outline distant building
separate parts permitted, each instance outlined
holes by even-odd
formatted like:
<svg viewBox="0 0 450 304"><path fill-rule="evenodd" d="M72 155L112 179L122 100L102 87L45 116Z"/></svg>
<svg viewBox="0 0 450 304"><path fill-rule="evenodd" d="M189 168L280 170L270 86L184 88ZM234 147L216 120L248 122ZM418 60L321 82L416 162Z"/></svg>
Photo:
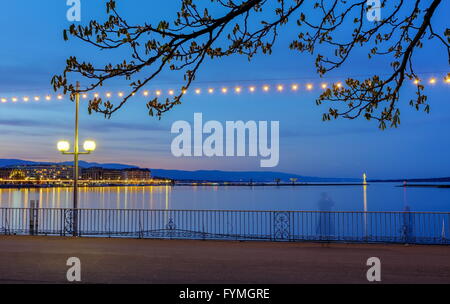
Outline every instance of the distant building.
<svg viewBox="0 0 450 304"><path fill-rule="evenodd" d="M107 169L99 167L93 167L89 168L82 169L82 179L85 180L147 180L151 179L151 171L148 169L133 168L129 169L121 169L123 170L115 169Z"/></svg>
<svg viewBox="0 0 450 304"><path fill-rule="evenodd" d="M10 177L13 170L12 168L0 168L0 179L4 180L8 180Z"/></svg>
<svg viewBox="0 0 450 304"><path fill-rule="evenodd" d="M20 165L18 166L14 166L9 168L9 169L22 171L27 179L44 180L56 180L60 179L62 180L73 179L73 166L63 165Z"/></svg>
<svg viewBox="0 0 450 304"><path fill-rule="evenodd" d="M104 169L103 174L103 180L122 180L123 178L122 174L122 170L114 169Z"/></svg>
<svg viewBox="0 0 450 304"><path fill-rule="evenodd" d="M129 169L126 169L122 170L122 173L123 179L128 180L147 180L151 179L151 171L148 169L133 168Z"/></svg>
<svg viewBox="0 0 450 304"><path fill-rule="evenodd" d="M100 167L92 167L90 168L83 168L82 171L82 179L85 180L103 180L103 175L104 169Z"/></svg>
<svg viewBox="0 0 450 304"><path fill-rule="evenodd" d="M65 165L46 165L22 165L0 168L0 179L4 180L73 180L73 166ZM133 168L127 169L107 169L99 167L92 167L90 168L80 168L79 177L83 180L99 181L106 180L104 181L132 180L136 181L151 180L151 171L148 169Z"/></svg>

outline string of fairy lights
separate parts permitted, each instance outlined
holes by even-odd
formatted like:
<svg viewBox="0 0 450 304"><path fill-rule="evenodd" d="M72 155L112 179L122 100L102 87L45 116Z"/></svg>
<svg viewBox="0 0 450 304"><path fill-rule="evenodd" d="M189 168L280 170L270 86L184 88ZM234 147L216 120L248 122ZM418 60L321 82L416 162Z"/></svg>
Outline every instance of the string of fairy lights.
<svg viewBox="0 0 450 304"><path fill-rule="evenodd" d="M201 86L183 91L183 95L191 93L195 95L199 95L206 94L210 95L215 94L234 94L255 93L260 92L265 93L274 92L278 93L287 92L312 91L317 89L321 90L325 90L329 88L343 88L344 82L323 82L317 83L312 82L298 83L295 82L285 83L254 85L236 85L232 86L228 85ZM61 100L68 99L68 96L61 94L6 94L10 97L0 97L0 104L8 103L49 101L56 100ZM112 99L113 97L122 98L126 96L126 93L122 91L109 91L101 93L100 92L84 93L80 94L81 99L104 98ZM447 74L441 81L436 77L431 77L427 79L416 79L411 82L415 85L429 85L426 87L431 87L442 83L446 85L450 85L450 76ZM138 93L143 97L148 97L173 96L181 92L171 89L156 89L154 90L143 90Z"/></svg>

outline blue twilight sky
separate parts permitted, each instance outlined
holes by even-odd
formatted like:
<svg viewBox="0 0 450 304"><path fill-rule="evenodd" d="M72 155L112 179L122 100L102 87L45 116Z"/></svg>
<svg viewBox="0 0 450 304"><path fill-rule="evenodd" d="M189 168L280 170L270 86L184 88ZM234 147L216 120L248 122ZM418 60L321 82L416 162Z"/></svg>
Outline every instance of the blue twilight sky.
<svg viewBox="0 0 450 304"><path fill-rule="evenodd" d="M397 129L379 131L376 123L363 120L322 122L321 115L328 107L314 105L320 90L305 92L304 85L309 81L320 84L313 65L313 57L289 50L288 46L299 28L292 22L283 28L272 56L258 56L250 63L245 57L232 57L219 61L206 61L193 87L207 88L211 86L217 88L224 84L231 88L236 85L289 84L296 79L303 86L299 92L283 92L228 94L200 95L188 94L181 105L165 115L161 121L148 116L144 98L137 96L108 121L98 114L88 115L86 105L82 103L80 134L82 139L93 138L98 142L98 151L84 159L88 161L128 163L151 168L181 169L260 170L258 158L174 158L169 149L174 136L170 132L171 124L177 120L193 121L193 113L202 111L204 120L245 120L280 120L280 161L278 166L269 170L316 176L356 177L365 172L372 178L450 176L450 143L448 134L450 130L450 86L443 84L441 79L449 69L445 49L433 40L415 55L417 71L428 77L439 77L439 83L426 91L432 111L429 115L416 111L408 106L409 97L414 95L414 87L407 83L402 93L402 125ZM62 71L67 57L73 54L82 59L103 63L107 60L122 59L125 53L100 52L75 40L62 41L62 30L70 25L66 18L67 5L65 0L47 0L41 1L18 0L0 2L1 45L0 50L0 97L44 95L51 92L50 80L52 75ZM72 138L73 116L73 104L68 101L42 101L35 102L0 103L0 158L19 158L32 160L53 161L68 160L55 151L55 144L60 138ZM179 0L158 1L119 0L119 9L131 20L137 22L147 21L155 23L165 16L173 16L179 5ZM366 52L358 50L355 57L339 70L328 76L330 82L348 76L390 72L388 62L384 59L368 61ZM94 18L105 18L104 1L82 0L82 23ZM159 79L149 86L150 90L158 88L165 90L179 87L181 78L165 72ZM449 2L445 0L432 23L440 30L448 26L446 13L450 10ZM127 82L116 82L103 90L116 92L126 88ZM268 81L268 79L290 79L285 81Z"/></svg>

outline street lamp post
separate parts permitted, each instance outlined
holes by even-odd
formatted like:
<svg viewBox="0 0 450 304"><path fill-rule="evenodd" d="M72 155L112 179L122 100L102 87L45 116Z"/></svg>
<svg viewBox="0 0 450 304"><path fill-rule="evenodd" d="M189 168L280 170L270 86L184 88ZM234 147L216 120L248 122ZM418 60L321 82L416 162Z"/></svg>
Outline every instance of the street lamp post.
<svg viewBox="0 0 450 304"><path fill-rule="evenodd" d="M70 147L70 143L67 141L58 141L57 147L60 152L65 155L73 155L74 157L73 187L73 206L72 227L73 237L78 235L78 190L79 168L79 154L89 154L96 149L96 145L94 141L89 140L85 141L83 147L85 151L80 153L79 148L79 105L80 93L79 95L80 86L78 81L76 86L75 105L75 120L74 143L74 151L69 153Z"/></svg>

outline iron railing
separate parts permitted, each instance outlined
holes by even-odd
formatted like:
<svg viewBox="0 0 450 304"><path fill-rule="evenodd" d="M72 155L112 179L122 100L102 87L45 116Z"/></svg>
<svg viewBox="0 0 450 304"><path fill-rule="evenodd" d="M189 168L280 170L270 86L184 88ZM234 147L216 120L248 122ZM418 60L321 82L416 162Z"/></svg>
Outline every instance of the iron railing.
<svg viewBox="0 0 450 304"><path fill-rule="evenodd" d="M204 210L152 210L130 209L78 209L78 236L86 236L191 239L296 241L360 242L412 243L419 244L450 244L450 213L422 212L334 212L312 211L248 211ZM72 235L72 221L75 211L71 209L39 208L0 208L0 234L37 235L55 235L68 236Z"/></svg>

